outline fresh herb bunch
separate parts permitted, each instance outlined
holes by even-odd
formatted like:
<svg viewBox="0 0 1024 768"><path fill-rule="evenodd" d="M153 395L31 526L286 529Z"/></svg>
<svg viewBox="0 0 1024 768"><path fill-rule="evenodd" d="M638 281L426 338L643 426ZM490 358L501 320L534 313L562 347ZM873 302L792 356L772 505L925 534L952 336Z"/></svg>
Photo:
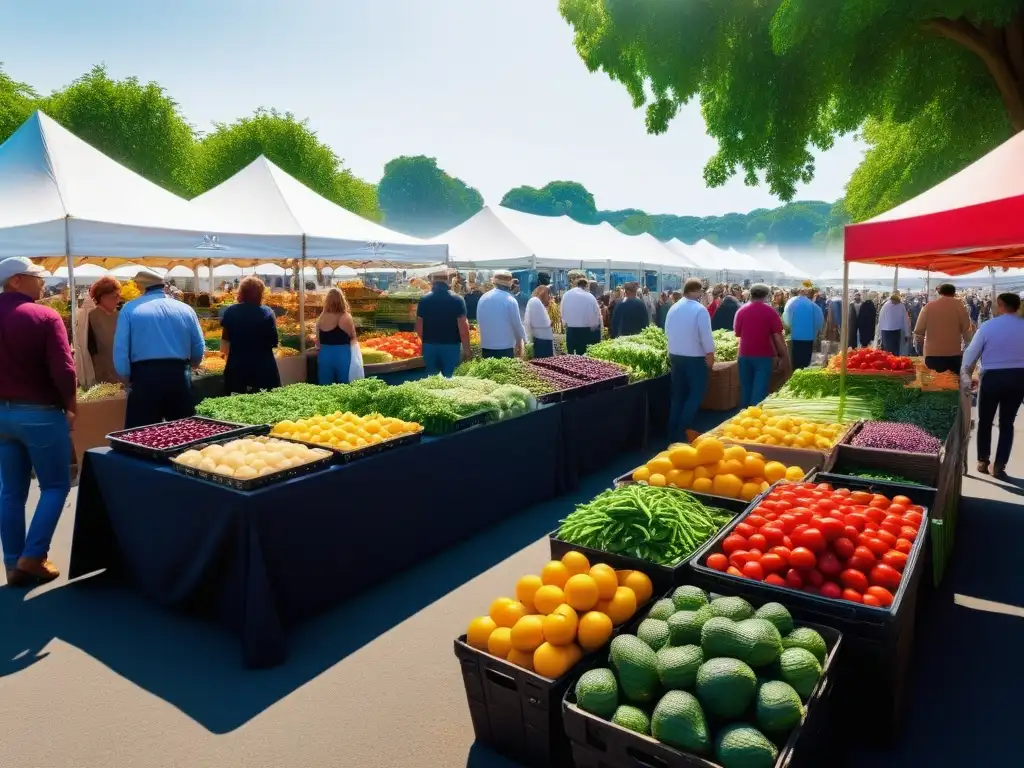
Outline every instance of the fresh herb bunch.
<svg viewBox="0 0 1024 768"><path fill-rule="evenodd" d="M873 480L890 483L912 486L925 487L923 484L912 481L900 475L878 471L843 471L840 469L835 469L836 474Z"/></svg>
<svg viewBox="0 0 1024 768"><path fill-rule="evenodd" d="M640 335L622 337L600 342L589 347L585 356L600 360L617 363L626 367L632 380L654 378L668 373L668 355L665 349L639 341Z"/></svg>
<svg viewBox="0 0 1024 768"><path fill-rule="evenodd" d="M541 395L553 392L555 388L535 373L533 369L524 361L517 358L479 358L462 363L455 371L457 377L474 377L491 380L500 384L519 386L528 390L535 395Z"/></svg>
<svg viewBox="0 0 1024 768"><path fill-rule="evenodd" d="M739 341L734 332L724 329L720 329L712 332L714 344L716 361L726 362L738 360L738 353Z"/></svg>

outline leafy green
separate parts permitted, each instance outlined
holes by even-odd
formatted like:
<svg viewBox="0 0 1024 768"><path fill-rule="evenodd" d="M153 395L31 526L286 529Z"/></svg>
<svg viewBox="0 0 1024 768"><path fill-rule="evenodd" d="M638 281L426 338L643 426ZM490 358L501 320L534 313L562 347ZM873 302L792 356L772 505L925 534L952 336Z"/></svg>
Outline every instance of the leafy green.
<svg viewBox="0 0 1024 768"><path fill-rule="evenodd" d="M474 377L491 380L500 384L505 384L523 387L535 395L541 395L553 392L555 388L537 375L526 362L518 358L479 358L462 363L455 371L457 377Z"/></svg>
<svg viewBox="0 0 1024 768"><path fill-rule="evenodd" d="M716 361L728 362L737 360L738 354L739 341L734 332L724 329L720 329L712 332L714 343Z"/></svg>
<svg viewBox="0 0 1024 768"><path fill-rule="evenodd" d="M652 378L667 374L669 369L668 363L667 346L660 346L660 338L654 338L651 342L645 341L653 336L648 327L646 336L642 333L637 335L621 337L600 342L589 347L585 355L594 359L617 363L626 367L631 381Z"/></svg>

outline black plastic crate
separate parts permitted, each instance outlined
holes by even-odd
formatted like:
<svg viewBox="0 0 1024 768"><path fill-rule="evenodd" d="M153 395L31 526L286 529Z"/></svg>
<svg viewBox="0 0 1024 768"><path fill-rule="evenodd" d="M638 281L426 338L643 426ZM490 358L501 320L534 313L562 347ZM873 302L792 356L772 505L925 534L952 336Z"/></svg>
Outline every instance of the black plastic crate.
<svg viewBox="0 0 1024 768"><path fill-rule="evenodd" d="M916 485L877 480L832 472L819 472L811 476L808 481L818 483L828 483L834 487L841 488L863 487L867 491L884 495L890 498L900 495L910 498L913 503L926 507L930 510L934 508L937 492L937 488L920 485Z"/></svg>
<svg viewBox="0 0 1024 768"><path fill-rule="evenodd" d="M172 457L197 446L248 436L268 433L270 429L269 425L246 425L198 416L186 417L189 420L216 424L232 428L223 432L163 449L144 446L126 439L132 433L154 425L146 425L113 432L105 436L113 450L157 462L169 462ZM169 424L176 422L165 422ZM175 420L182 421L187 419Z"/></svg>
<svg viewBox="0 0 1024 768"><path fill-rule="evenodd" d="M929 527L929 510L925 507L918 535L910 552L900 585L889 608L880 608L810 594L716 571L704 565L709 555L721 551L721 543L751 512L738 516L688 561L693 572L692 583L712 592L743 597L756 606L772 601L782 603L799 623L810 622L830 626L842 632L846 642L839 674L844 693L837 707L850 708L854 724L856 712L869 708L877 714L868 736L880 744L888 743L898 735L904 712L908 674L913 643L917 599L926 558L925 551ZM871 482L851 480L837 487L869 491L872 486ZM909 491L916 490L908 486L903 494L915 502L922 497Z"/></svg>
<svg viewBox="0 0 1024 768"><path fill-rule="evenodd" d="M491 411L484 411L465 417L454 422L447 429L430 431L429 434L434 435L445 435L463 431L481 425L489 423L492 419L494 415Z"/></svg>
<svg viewBox="0 0 1024 768"><path fill-rule="evenodd" d="M283 442L289 442L327 450L331 455L305 464L265 475L243 480L190 467L171 460L171 465L175 471L189 477L202 480L241 491L251 491L325 469L331 466L335 461L333 453L324 447L286 438L275 437L271 438ZM191 449L200 450L210 445L227 443L239 438L236 435L226 439L211 440L191 446Z"/></svg>
<svg viewBox="0 0 1024 768"><path fill-rule="evenodd" d="M703 758L666 745L649 736L638 734L580 709L576 705L574 689L569 689L563 701L563 719L577 768L721 768L711 757ZM780 752L774 768L807 768L828 764L817 759L819 750L826 743L831 712L831 694L837 675L837 658L843 642L842 633L830 627L799 621L798 626L808 627L818 632L825 641L829 651L822 669L822 677L806 703L806 713L801 724L793 730L785 743L777 744Z"/></svg>
<svg viewBox="0 0 1024 768"><path fill-rule="evenodd" d="M321 448L331 452L336 463L346 464L399 447L421 442L423 432L422 428L419 432L401 435L384 440L380 442L350 451L345 451L326 445L298 440L291 438L278 438L298 443L313 448Z"/></svg>

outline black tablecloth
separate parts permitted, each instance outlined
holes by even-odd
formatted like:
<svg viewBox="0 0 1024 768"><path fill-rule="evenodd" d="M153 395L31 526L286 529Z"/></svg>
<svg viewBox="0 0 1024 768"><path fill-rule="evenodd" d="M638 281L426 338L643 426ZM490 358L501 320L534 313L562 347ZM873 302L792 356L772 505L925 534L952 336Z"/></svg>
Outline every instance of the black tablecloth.
<svg viewBox="0 0 1024 768"><path fill-rule="evenodd" d="M644 446L648 435L647 382L640 382L565 402L561 405L564 440L566 483L569 488L577 487L580 477L593 473L607 466L623 453L638 450Z"/></svg>
<svg viewBox="0 0 1024 768"><path fill-rule="evenodd" d="M663 437L667 435L671 404L671 386L670 375L666 375L647 380L648 406L650 433L651 437Z"/></svg>
<svg viewBox="0 0 1024 768"><path fill-rule="evenodd" d="M558 495L564 490L563 409L551 406L515 419L406 447L251 492L241 492L183 476L170 468L101 449L86 452L80 480L70 574L72 578L104 568L125 573L144 594L160 604L212 613L241 635L245 665L257 668L282 662L286 655L285 628L374 585L523 508ZM513 473L530 479L512 492L491 494L477 503L453 491L453 484Z"/></svg>

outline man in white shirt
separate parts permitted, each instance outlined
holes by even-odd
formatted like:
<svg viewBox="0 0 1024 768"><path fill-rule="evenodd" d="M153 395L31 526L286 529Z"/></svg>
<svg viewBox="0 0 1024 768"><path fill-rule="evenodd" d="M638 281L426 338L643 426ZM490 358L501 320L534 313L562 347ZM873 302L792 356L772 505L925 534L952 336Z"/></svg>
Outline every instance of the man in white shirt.
<svg viewBox="0 0 1024 768"><path fill-rule="evenodd" d="M534 345L533 358L546 358L554 356L553 337L550 317L548 313L548 308L551 299L549 286L543 284L538 286L527 303L524 316L524 325L526 329L528 338Z"/></svg>
<svg viewBox="0 0 1024 768"><path fill-rule="evenodd" d="M909 342L910 330L910 322L909 315L898 291L894 291L880 309L878 325L879 339L881 349L894 355L899 355L904 343Z"/></svg>
<svg viewBox="0 0 1024 768"><path fill-rule="evenodd" d="M566 347L569 354L584 354L588 345L599 339L594 339L594 333L599 334L602 322L600 309L597 300L588 289L589 281L585 278L579 278L576 283L576 287L570 290L563 296L560 307L562 322L566 329Z"/></svg>
<svg viewBox="0 0 1024 768"><path fill-rule="evenodd" d="M513 279L511 273L504 271L496 271L491 279L495 287L481 297L477 306L477 320L479 328L482 358L499 358L522 357L525 345L526 334L520 315L519 306L511 291Z"/></svg>
<svg viewBox="0 0 1024 768"><path fill-rule="evenodd" d="M700 301L704 286L699 278L691 278L684 284L683 297L672 306L666 318L665 325L671 369L671 381L672 395L669 425L669 441L692 441L698 434L692 429L698 411L707 389L709 373L714 361L714 343L712 335L710 314Z"/></svg>

